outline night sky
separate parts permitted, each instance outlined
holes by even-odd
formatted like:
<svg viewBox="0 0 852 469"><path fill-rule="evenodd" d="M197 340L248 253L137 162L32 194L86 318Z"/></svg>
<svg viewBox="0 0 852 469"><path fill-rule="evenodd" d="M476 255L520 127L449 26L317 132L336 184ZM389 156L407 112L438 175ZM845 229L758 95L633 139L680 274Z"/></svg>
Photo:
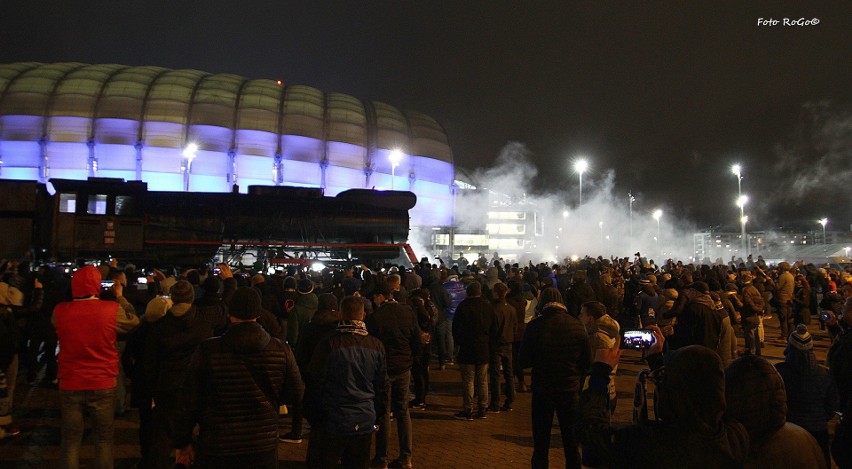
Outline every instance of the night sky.
<svg viewBox="0 0 852 469"><path fill-rule="evenodd" d="M490 166L507 142L523 142L540 174L533 182L534 191L571 190L578 182L569 165L574 157L587 156L591 166L583 181L591 186L609 170L615 171L615 197L637 194L637 208L664 204L700 227L735 222L736 179L729 170L733 162L744 164L743 190L753 198L753 226L766 228L795 224L814 230L817 217L829 216L831 229L848 230L852 219L849 185L852 168L852 10L850 2L668 2L388 1L290 2L280 1L111 1L55 2L13 0L4 4L4 19L0 34L0 61L71 61L190 68L303 84L426 113L446 127L457 165L467 168ZM783 19L819 19L816 26L784 26ZM779 20L777 25L758 26L758 18Z"/></svg>

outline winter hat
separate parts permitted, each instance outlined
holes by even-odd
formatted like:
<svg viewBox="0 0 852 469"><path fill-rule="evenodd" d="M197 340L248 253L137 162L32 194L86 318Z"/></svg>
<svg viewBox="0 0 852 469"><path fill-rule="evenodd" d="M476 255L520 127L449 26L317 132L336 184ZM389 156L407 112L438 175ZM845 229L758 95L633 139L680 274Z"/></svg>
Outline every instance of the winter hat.
<svg viewBox="0 0 852 469"><path fill-rule="evenodd" d="M298 281L298 293L306 295L312 293L314 289L314 283L309 279L305 278Z"/></svg>
<svg viewBox="0 0 852 469"><path fill-rule="evenodd" d="M318 296L318 310L325 310L338 311L338 301L336 296L330 293L325 293Z"/></svg>
<svg viewBox="0 0 852 469"><path fill-rule="evenodd" d="M147 322L152 323L165 316L169 309L171 309L173 305L173 301L169 298L158 296L152 299L147 305L143 318Z"/></svg>
<svg viewBox="0 0 852 469"><path fill-rule="evenodd" d="M562 296L558 289L550 287L542 291L540 300L538 304L544 305L555 302L560 304L564 303Z"/></svg>
<svg viewBox="0 0 852 469"><path fill-rule="evenodd" d="M174 304L186 303L189 304L193 303L194 299L194 288L192 284L185 280L180 280L169 289L170 297Z"/></svg>
<svg viewBox="0 0 852 469"><path fill-rule="evenodd" d="M657 283L657 279L655 275L649 274L647 275L647 279L651 284L655 284Z"/></svg>
<svg viewBox="0 0 852 469"><path fill-rule="evenodd" d="M702 281L697 281L690 285L691 286L689 287L693 289L705 294L709 293L709 288L708 284Z"/></svg>
<svg viewBox="0 0 852 469"><path fill-rule="evenodd" d="M265 282L265 278L263 275L259 274L254 274L256 275L252 276L250 282L252 286L254 286Z"/></svg>
<svg viewBox="0 0 852 469"><path fill-rule="evenodd" d="M255 289L248 287L239 287L230 300L228 314L236 318L248 320L258 318L261 314L261 299L259 294Z"/></svg>
<svg viewBox="0 0 852 469"><path fill-rule="evenodd" d="M807 326L803 324L799 324L794 332L789 336L788 343L797 349L803 351L813 350L813 343L811 335L808 331Z"/></svg>
<svg viewBox="0 0 852 469"><path fill-rule="evenodd" d="M284 289L286 290L290 289L291 290L295 290L297 287L297 282L295 278L291 276L289 276L284 279Z"/></svg>

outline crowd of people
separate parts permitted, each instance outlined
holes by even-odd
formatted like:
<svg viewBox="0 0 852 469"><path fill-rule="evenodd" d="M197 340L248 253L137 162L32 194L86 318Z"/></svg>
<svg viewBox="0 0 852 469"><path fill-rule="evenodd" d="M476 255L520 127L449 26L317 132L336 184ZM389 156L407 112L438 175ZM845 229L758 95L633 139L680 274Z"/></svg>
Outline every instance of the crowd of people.
<svg viewBox="0 0 852 469"><path fill-rule="evenodd" d="M699 457L703 467L792 467L830 467L832 454L839 467L852 467L852 429L848 423L852 389L852 273L798 263L766 264L762 259L698 264L669 261L659 265L637 253L633 258L588 258L556 264L511 264L499 259L422 260L413 267L356 265L318 272L292 267L267 273L233 271L227 264L189 269L141 269L115 260L73 269L5 260L0 273L0 439L20 434L12 419L18 370L30 384L59 388L61 415L61 467L78 468L86 409L92 417L96 467L112 467L113 419L131 407L139 409L140 467L163 468L179 463L205 467L277 467L277 444L303 442L305 420L310 426L306 467L414 467L412 411L429 411L431 368L459 367L462 405L453 418L470 422L512 410L517 392L531 392L532 468L548 468L552 419L558 418L567 467L690 467ZM614 383L624 329L646 329L654 334L653 346L643 352L656 386L652 416L625 427L611 423L617 400ZM817 364L808 327L814 320L829 332L832 342L826 363ZM785 346L785 360L774 366L760 356L767 340ZM780 337L766 337L762 323L774 315L779 319ZM390 455L390 425L396 425L398 454ZM843 415L831 441L827 423L837 415ZM289 432L278 431L283 420L290 420ZM737 348L737 333L744 337L745 348Z"/></svg>

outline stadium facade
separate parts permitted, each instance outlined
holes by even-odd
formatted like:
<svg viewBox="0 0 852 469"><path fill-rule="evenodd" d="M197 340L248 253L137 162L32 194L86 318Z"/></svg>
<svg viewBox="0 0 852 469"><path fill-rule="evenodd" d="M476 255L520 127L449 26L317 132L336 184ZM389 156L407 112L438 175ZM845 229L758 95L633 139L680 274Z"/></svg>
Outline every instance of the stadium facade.
<svg viewBox="0 0 852 469"><path fill-rule="evenodd" d="M150 190L174 191L231 192L236 184L242 192L250 185L278 185L321 187L330 197L348 188L365 188L411 190L419 199L411 214L414 226L452 226L455 189L453 156L445 130L431 117L375 101L363 101L345 94L321 91L309 86L284 84L272 79L251 79L229 74L213 74L195 70L175 70L152 66L94 65L75 63L17 63L0 65L0 179L36 180L45 182L51 178L79 179L107 177L146 181ZM388 156L397 148L402 154L395 167Z"/></svg>

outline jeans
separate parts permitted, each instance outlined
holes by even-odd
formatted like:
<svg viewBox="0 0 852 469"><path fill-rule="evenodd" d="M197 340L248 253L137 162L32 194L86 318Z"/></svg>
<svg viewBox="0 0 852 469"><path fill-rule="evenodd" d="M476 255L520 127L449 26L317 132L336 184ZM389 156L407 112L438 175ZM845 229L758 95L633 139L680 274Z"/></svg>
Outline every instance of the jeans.
<svg viewBox="0 0 852 469"><path fill-rule="evenodd" d="M505 402L507 406L511 406L515 397L512 345L508 344L499 347L496 352L492 357L489 369L489 390L491 407L498 407L501 393L500 388L500 376L502 373L505 383ZM502 365L502 372L500 369Z"/></svg>
<svg viewBox="0 0 852 469"><path fill-rule="evenodd" d="M352 435L339 435L321 430L313 429L311 435L312 439L316 438L321 457L318 465L309 467L316 467L324 469L337 469L339 460L344 469L367 469L371 465L369 456L372 437L372 433L364 433Z"/></svg>
<svg viewBox="0 0 852 469"><path fill-rule="evenodd" d="M442 365L446 363L454 361L454 346L452 334L452 319L446 319L436 325L435 339L438 356L438 362Z"/></svg>
<svg viewBox="0 0 852 469"><path fill-rule="evenodd" d="M386 399L385 415L380 424L380 428L376 435L376 459L388 462L388 450L390 434L390 413L392 409L396 421L400 455L398 459L402 462L410 461L412 453L412 428L408 405L409 399L410 371L397 375L389 376L390 392Z"/></svg>
<svg viewBox="0 0 852 469"><path fill-rule="evenodd" d="M759 324L752 324L747 319L743 319L742 325L746 348L754 355L761 355L761 347L760 345L761 341L759 335Z"/></svg>
<svg viewBox="0 0 852 469"><path fill-rule="evenodd" d="M123 414L128 409L127 398L126 375L124 371L123 361L119 360L116 393L115 411L119 415ZM116 343L116 347L118 352L118 356L121 357L126 349L127 342L123 340Z"/></svg>
<svg viewBox="0 0 852 469"><path fill-rule="evenodd" d="M549 451L554 411L558 419L565 454L566 468L573 469L581 469L581 460L579 450L579 444L573 433L574 415L579 399L579 392L536 393L533 389L532 402L532 424L534 448L531 464L532 469L547 469L549 465Z"/></svg>
<svg viewBox="0 0 852 469"><path fill-rule="evenodd" d="M415 400L418 403L425 403L429 388L430 379L429 374L429 365L431 358L431 351L429 346L425 346L422 351L420 357L415 357L411 371L414 388Z"/></svg>
<svg viewBox="0 0 852 469"><path fill-rule="evenodd" d="M113 468L114 415L115 407L115 388L102 390L60 391L61 418L61 433L60 466L66 469L75 469L79 467L80 450L84 429L84 414L85 408L90 408L93 419L92 434L95 447L95 457L93 467L98 468Z"/></svg>
<svg viewBox="0 0 852 469"><path fill-rule="evenodd" d="M465 411L472 411L473 407L474 393L477 397L477 410L484 410L487 408L489 399L488 392L488 364L479 365L467 364L459 364L459 368L461 373L463 396L463 405Z"/></svg>
<svg viewBox="0 0 852 469"><path fill-rule="evenodd" d="M794 319L792 315L792 306L791 302L779 302L777 311L782 337L786 340L791 333L796 330L793 324Z"/></svg>

